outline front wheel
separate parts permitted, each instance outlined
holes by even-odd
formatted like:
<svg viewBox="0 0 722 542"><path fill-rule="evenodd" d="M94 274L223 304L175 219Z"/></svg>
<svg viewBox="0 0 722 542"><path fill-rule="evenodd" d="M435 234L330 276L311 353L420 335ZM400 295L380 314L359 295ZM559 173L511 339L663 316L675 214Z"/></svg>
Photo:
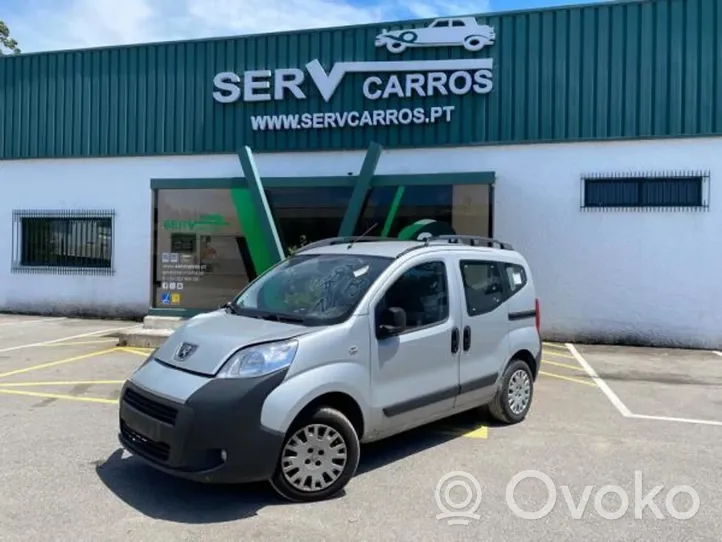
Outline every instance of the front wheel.
<svg viewBox="0 0 722 542"><path fill-rule="evenodd" d="M466 37L463 42L464 48L469 51L475 52L481 50L484 46L486 42L481 36L472 35Z"/></svg>
<svg viewBox="0 0 722 542"><path fill-rule="evenodd" d="M406 48L406 44L399 41L389 40L387 43L387 47L388 51L395 54L399 54L403 52Z"/></svg>
<svg viewBox="0 0 722 542"><path fill-rule="evenodd" d="M490 414L500 422L508 424L518 423L525 419L532 403L534 381L530 368L525 362L519 359L514 359L505 370L496 394L492 402L488 405Z"/></svg>
<svg viewBox="0 0 722 542"><path fill-rule="evenodd" d="M293 424L289 430L283 445L276 471L270 481L275 491L285 499L296 502L306 502L322 500L332 497L343 489L354 475L357 469L360 456L359 438L352 424L340 411L322 406L310 415Z"/></svg>

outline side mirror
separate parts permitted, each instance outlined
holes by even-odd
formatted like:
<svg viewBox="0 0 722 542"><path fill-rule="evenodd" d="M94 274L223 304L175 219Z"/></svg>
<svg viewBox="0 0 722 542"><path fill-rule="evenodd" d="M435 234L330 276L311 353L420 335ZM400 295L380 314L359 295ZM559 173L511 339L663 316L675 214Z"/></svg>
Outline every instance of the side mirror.
<svg viewBox="0 0 722 542"><path fill-rule="evenodd" d="M388 337L399 333L405 330L407 325L406 316L404 309L397 307L390 307L382 312L378 323L377 334L380 337Z"/></svg>

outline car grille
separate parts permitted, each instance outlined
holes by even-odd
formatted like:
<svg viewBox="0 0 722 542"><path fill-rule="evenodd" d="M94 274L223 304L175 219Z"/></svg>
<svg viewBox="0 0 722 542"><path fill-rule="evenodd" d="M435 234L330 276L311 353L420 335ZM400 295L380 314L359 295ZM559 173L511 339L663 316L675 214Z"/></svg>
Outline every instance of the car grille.
<svg viewBox="0 0 722 542"><path fill-rule="evenodd" d="M121 433L141 454L148 456L159 461L165 462L169 459L170 453L170 446L164 443L155 442L143 436L129 427L125 422L121 421L120 425Z"/></svg>
<svg viewBox="0 0 722 542"><path fill-rule="evenodd" d="M178 411L171 407L161 404L138 393L129 388L124 392L123 400L131 407L157 420L170 425L174 425L177 417Z"/></svg>

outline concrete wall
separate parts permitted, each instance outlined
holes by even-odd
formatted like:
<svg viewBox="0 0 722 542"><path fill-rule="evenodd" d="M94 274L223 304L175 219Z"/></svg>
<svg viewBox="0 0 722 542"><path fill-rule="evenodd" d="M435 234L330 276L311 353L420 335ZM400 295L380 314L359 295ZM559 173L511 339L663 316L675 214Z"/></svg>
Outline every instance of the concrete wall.
<svg viewBox="0 0 722 542"><path fill-rule="evenodd" d="M702 169L711 171L713 185L722 175L722 138L701 139L465 148L384 151L377 172L382 174L496 170L495 234L522 250L531 264L541 300L543 330L549 338L721 348L722 344L722 312L718 308L722 295L722 222L721 191L713 189L709 212L580 212L580 177L581 173ZM144 314L149 304L151 224L149 179L156 177L220 177L241 175L236 155L0 162L0 223L4 233L0 237L0 310L57 311L95 310L108 314ZM116 275L107 277L10 274L11 212L15 209L78 208L86 207L116 209ZM308 175L341 175L359 172L364 152L257 155L261 175L275 176Z"/></svg>

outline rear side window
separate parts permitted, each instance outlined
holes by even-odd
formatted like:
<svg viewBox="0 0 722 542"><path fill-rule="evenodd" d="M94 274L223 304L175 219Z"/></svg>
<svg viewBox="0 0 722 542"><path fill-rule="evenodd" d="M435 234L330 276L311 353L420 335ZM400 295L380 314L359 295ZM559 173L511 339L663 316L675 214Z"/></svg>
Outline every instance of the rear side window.
<svg viewBox="0 0 722 542"><path fill-rule="evenodd" d="M511 295L513 295L524 287L527 282L527 276L524 267L516 264L504 263L505 271L505 276L509 289Z"/></svg>
<svg viewBox="0 0 722 542"><path fill-rule="evenodd" d="M497 262L466 260L460 262L460 266L464 288L467 309L467 313L471 316L481 315L492 311L504 302L504 290L502 280L501 264Z"/></svg>

